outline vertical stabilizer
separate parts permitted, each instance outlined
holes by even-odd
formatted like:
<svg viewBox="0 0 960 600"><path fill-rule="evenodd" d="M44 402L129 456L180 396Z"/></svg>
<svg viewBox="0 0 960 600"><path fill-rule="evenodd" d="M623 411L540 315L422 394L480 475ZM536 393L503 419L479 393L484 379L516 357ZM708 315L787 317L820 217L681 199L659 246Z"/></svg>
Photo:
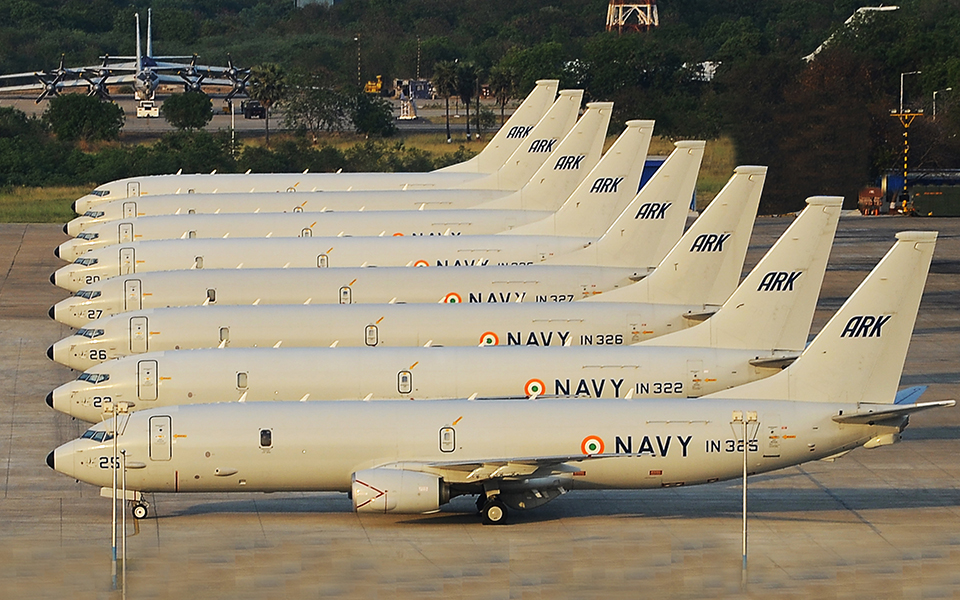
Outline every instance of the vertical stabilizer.
<svg viewBox="0 0 960 600"><path fill-rule="evenodd" d="M476 181L459 186L459 189L486 189L519 190L547 160L562 138L573 129L578 116L584 90L561 90L557 99L543 117L502 166L495 172Z"/></svg>
<svg viewBox="0 0 960 600"><path fill-rule="evenodd" d="M676 304L723 304L737 287L764 183L767 168L760 166L740 166L735 169L734 175L650 275L637 283L593 297L593 301L608 301ZM681 200L679 207L686 213L686 202Z"/></svg>
<svg viewBox="0 0 960 600"><path fill-rule="evenodd" d="M538 80L535 87L527 97L479 154L464 162L438 169L437 172L463 172L492 173L499 169L520 145L537 123L546 113L555 100L559 84L559 80Z"/></svg>
<svg viewBox="0 0 960 600"><path fill-rule="evenodd" d="M794 400L811 402L872 403L894 403L896 393L936 240L937 232L898 232L896 243L793 364L772 377L706 396L728 398Z"/></svg>
<svg viewBox="0 0 960 600"><path fill-rule="evenodd" d="M807 199L807 206L750 273L717 313L701 324L640 344L660 346L695 346L727 348L784 350L800 351L804 348L812 321L840 214L843 197L812 197Z"/></svg>
<svg viewBox="0 0 960 600"><path fill-rule="evenodd" d="M135 13L136 28L137 32L136 45L136 58L137 72L142 71L143 65L142 55L141 40L141 35L139 17L139 13Z"/></svg>
<svg viewBox="0 0 960 600"><path fill-rule="evenodd" d="M675 143L676 148L597 242L572 254L563 257L564 264L577 264L636 267L639 273L645 273L659 262L682 232L686 218L689 199L693 193L706 142L700 141L681 141Z"/></svg>
<svg viewBox="0 0 960 600"><path fill-rule="evenodd" d="M555 214L547 219L514 229L510 233L592 237L600 237L623 211L638 189L654 127L654 120L631 120L626 123L626 128L599 162L566 200Z"/></svg>
<svg viewBox="0 0 960 600"><path fill-rule="evenodd" d="M592 169L599 163L613 107L611 102L588 103L585 112L572 129L561 141L529 181L515 194L487 203L477 208L511 209L556 211ZM515 231L526 234L547 233L535 230L527 230L522 227Z"/></svg>
<svg viewBox="0 0 960 600"><path fill-rule="evenodd" d="M152 8L148 8L148 22L146 44L146 57L153 57L152 42Z"/></svg>

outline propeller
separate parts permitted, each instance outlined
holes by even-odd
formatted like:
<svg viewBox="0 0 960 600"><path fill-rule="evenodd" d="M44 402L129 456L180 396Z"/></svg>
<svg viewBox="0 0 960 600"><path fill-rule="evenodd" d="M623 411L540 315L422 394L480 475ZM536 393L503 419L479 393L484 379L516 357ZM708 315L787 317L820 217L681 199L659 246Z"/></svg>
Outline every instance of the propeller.
<svg viewBox="0 0 960 600"><path fill-rule="evenodd" d="M60 89L60 85L67 74L72 72L64 68L65 55L61 54L59 66L56 70L39 72L34 73L44 87L41 93L35 101L38 105L45 98L59 95Z"/></svg>
<svg viewBox="0 0 960 600"><path fill-rule="evenodd" d="M109 55L104 55L101 67L94 69L84 69L80 75L89 85L88 95L98 97L110 101L112 100L105 84L107 79L111 73L107 64L109 59Z"/></svg>
<svg viewBox="0 0 960 600"><path fill-rule="evenodd" d="M202 83L208 74L203 73L195 78L191 78L189 71L177 73L184 82L184 92L202 92Z"/></svg>
<svg viewBox="0 0 960 600"><path fill-rule="evenodd" d="M228 53L228 68L224 73L228 79L232 82L233 86L232 90L225 96L225 100L230 100L240 94L246 94L246 86L251 74L249 69L239 69L233 65L231 56Z"/></svg>

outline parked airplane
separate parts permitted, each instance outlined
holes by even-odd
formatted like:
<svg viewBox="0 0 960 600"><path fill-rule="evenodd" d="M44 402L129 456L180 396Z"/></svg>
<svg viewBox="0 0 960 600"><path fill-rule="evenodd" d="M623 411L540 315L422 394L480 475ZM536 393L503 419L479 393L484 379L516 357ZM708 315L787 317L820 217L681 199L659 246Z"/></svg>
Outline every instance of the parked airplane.
<svg viewBox="0 0 960 600"><path fill-rule="evenodd" d="M653 121L629 121L625 130L601 160L599 152L606 126L594 128L592 147L576 142L582 125L591 113L604 121L598 110L588 112L556 150L559 156L576 156L580 164L570 169L565 160L543 166L538 174L518 193L526 196L528 206L535 206L537 210L489 209L483 207L434 211L396 210L378 211L197 214L186 214L130 218L90 226L78 236L61 244L55 252L58 257L72 261L91 250L121 243L171 239L216 238L411 235L478 235L500 233L553 216L557 210L565 211L580 223L578 227L585 235L600 235L633 197L639 185L653 128Z"/></svg>
<svg viewBox="0 0 960 600"><path fill-rule="evenodd" d="M146 52L142 52L139 13L135 14L137 38L135 56L104 56L102 64L75 68L65 68L63 55L58 68L53 71L32 72L2 75L0 81L32 80L28 84L0 85L0 91L6 92L27 91L40 91L36 102L57 95L67 89L88 88L88 94L111 100L108 88L123 85L131 85L138 100L153 100L160 84L179 85L188 90L200 90L203 84L238 87L246 72L230 67L220 67L196 64L197 56L154 56L152 45L152 9L148 9ZM124 59L128 62L110 62ZM172 61L189 60L189 63ZM213 74L213 79L203 81Z"/></svg>
<svg viewBox="0 0 960 600"><path fill-rule="evenodd" d="M934 407L954 406L955 400L915 403L921 389L896 392L936 234L931 232L906 232L877 269L890 271L889 285L870 276L855 295L879 283L880 293L872 296L858 315L846 309L857 300L849 299L795 363L770 378L695 400L652 399L643 402L589 399L403 402L290 402L210 404L149 409L102 422L47 455L48 466L78 480L108 488L119 465L134 502L134 517L147 516L144 492L335 491L348 493L357 512L431 513L457 495L479 495L477 505L485 523L504 523L509 509L530 509L544 504L571 489L637 489L699 484L737 478L745 469L754 474L842 455L860 446L871 448L897 443L911 413ZM891 291L909 280L907 298Z"/></svg>
<svg viewBox="0 0 960 600"><path fill-rule="evenodd" d="M521 145L539 122L553 105L559 82L555 80L538 80L535 88L476 158L477 171L440 170L428 173L362 173L208 174L179 174L130 177L102 184L73 203L74 210L81 215L94 208L98 204L115 199L178 193L273 192L297 190L357 190L386 189L390 190L413 189L442 189L456 187L466 182L486 180L490 174L500 169ZM574 125L571 119L568 128L558 135L543 138L539 145L544 147L555 143Z"/></svg>
<svg viewBox="0 0 960 600"><path fill-rule="evenodd" d="M816 235L806 254L783 257L783 251L772 261L787 265L784 270L756 269L708 322L676 334L682 341L678 345L666 337L632 347L546 348L501 347L399 348L238 348L152 352L100 364L76 381L61 386L48 397L48 404L81 419L95 420L107 398L131 403L134 408L198 402L260 401L287 398L323 400L348 399L438 399L461 396L562 395L695 397L769 375L789 364L804 347L830 246L830 236ZM831 198L831 214L809 214L807 220L836 223L841 198ZM567 342L572 332L563 329L549 332ZM864 295L847 310L859 311L870 296ZM146 342L146 331L142 329L134 335L137 345ZM908 300L913 290L893 290ZM532 341L547 347L547 336ZM887 278L890 272L881 270L874 278ZM799 277L805 271L816 271L809 277Z"/></svg>
<svg viewBox="0 0 960 600"><path fill-rule="evenodd" d="M622 302L527 303L438 305L434 304L207 306L140 310L99 319L50 347L48 357L77 370L87 370L104 361L147 352L194 348L293 347L531 345L535 346L628 345L677 331L697 322L690 317L702 314L702 305ZM773 337L759 346L801 349L805 342L820 283L829 250L839 217L842 197L816 197L807 199L808 206L759 263L727 304L733 303L739 312L754 312L756 326ZM783 302L759 305L780 312L780 322L760 313L756 303L743 298L750 295L783 296ZM709 346L709 340L687 341L685 345ZM640 283L655 286L656 272ZM689 260L669 272L686 271ZM784 305L793 303L794 311L788 311ZM710 330L701 326L693 329L703 332ZM802 277L807 286L797 286ZM705 283L701 278L689 284ZM794 330L785 334L784 327Z"/></svg>
<svg viewBox="0 0 960 600"><path fill-rule="evenodd" d="M81 291L51 307L50 316L60 322L77 327L104 316L145 308L210 304L323 304L444 302L449 303L564 302L592 297L639 281L659 263L670 265L655 280L669 280L668 289L643 289L637 297L619 300L717 305L723 303L737 285L765 176L765 167L742 167L671 250L670 245L679 237L682 224L666 227L657 219L641 219L643 230L633 242L642 243L649 253L651 260L645 267L603 267L544 265L491 266L480 269L413 269L405 267L314 269L228 269L157 272L121 276L87 284ZM653 179L639 192L661 198L667 181ZM681 277L685 271L676 266L687 255L698 263L689 268L697 277ZM687 213L684 203L667 208L668 221L672 221L675 210ZM609 242L627 242L625 238L613 237ZM712 239L709 252L704 245Z"/></svg>
<svg viewBox="0 0 960 600"><path fill-rule="evenodd" d="M535 223L499 235L450 236L254 238L165 240L128 243L91 251L55 272L50 281L61 287L75 292L93 281L119 275L159 271L213 268L327 267L390 266L480 266L542 263L623 266L650 264L652 248L639 232L651 227L648 222L680 232L688 200L692 195L703 152L704 142L676 142L677 149L606 230L583 231L583 226L591 221L585 216L581 219L562 218L540 225ZM666 183L667 191L661 192L663 185L651 185L658 178ZM750 175L738 171L733 177L743 179ZM667 213L672 204L684 209ZM582 214L575 206L567 210ZM729 189L738 190L743 186L734 185ZM552 229L553 235L543 235Z"/></svg>
<svg viewBox="0 0 960 600"><path fill-rule="evenodd" d="M197 214L295 212L322 212L330 210L420 210L428 208L469 208L510 196L510 202L492 208L523 208L524 189L545 168L581 166L565 156L586 156L593 140L599 136L601 148L610 116L609 103L591 103L596 110L587 112L578 124L577 117L583 90L564 90L547 113L528 134L529 138L509 157L499 170L485 176L472 187L460 179L474 175L451 173L437 174L429 185L410 185L409 177L422 178L422 174L394 173L378 173L372 178L380 183L393 180L394 184L364 188L356 182L372 180L369 173L274 174L234 176L289 183L292 176L297 180L285 192L301 191L296 195L274 191L233 190L226 193L179 193L113 200L99 204L66 224L64 231L74 236L95 225L127 218L173 214ZM599 157L600 149L589 160L579 159L589 167L573 172L582 178ZM569 189L545 205L554 211L569 193ZM561 153L558 146L574 129L578 133L565 144L569 153ZM554 182L544 185L535 179L529 190L553 189ZM299 185L311 181L315 184L311 191Z"/></svg>

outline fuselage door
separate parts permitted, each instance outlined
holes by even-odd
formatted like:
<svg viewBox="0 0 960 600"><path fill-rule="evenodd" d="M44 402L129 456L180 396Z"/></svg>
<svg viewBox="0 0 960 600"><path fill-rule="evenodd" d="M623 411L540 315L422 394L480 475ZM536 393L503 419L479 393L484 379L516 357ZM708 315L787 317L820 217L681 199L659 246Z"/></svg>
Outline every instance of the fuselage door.
<svg viewBox="0 0 960 600"><path fill-rule="evenodd" d="M138 310L142 308L141 281L137 279L129 279L124 281L124 309L127 311L134 310Z"/></svg>
<svg viewBox="0 0 960 600"><path fill-rule="evenodd" d="M764 415L759 432L762 437L760 441L764 458L780 458L782 436L779 421L779 415Z"/></svg>
<svg viewBox="0 0 960 600"><path fill-rule="evenodd" d="M170 460L172 455L171 440L171 416L159 415L161 416L152 416L149 421L150 429L150 442L149 449L150 459L156 461L166 461Z"/></svg>
<svg viewBox="0 0 960 600"><path fill-rule="evenodd" d="M135 354L148 352L148 334L147 330L148 324L148 320L146 316L136 316L130 318L130 352Z"/></svg>
<svg viewBox="0 0 960 600"><path fill-rule="evenodd" d="M157 400L157 360L143 360L138 362L138 398L141 400Z"/></svg>
<svg viewBox="0 0 960 600"><path fill-rule="evenodd" d="M312 237L312 229L310 228L303 228L301 232L301 237Z"/></svg>
<svg viewBox="0 0 960 600"><path fill-rule="evenodd" d="M137 181L127 182L127 197L140 197L140 183Z"/></svg>
<svg viewBox="0 0 960 600"><path fill-rule="evenodd" d="M118 227L118 239L121 244L125 243L129 243L133 241L133 223L120 223Z"/></svg>
<svg viewBox="0 0 960 600"><path fill-rule="evenodd" d="M129 247L119 248L119 275L125 275L135 273L135 253L134 248Z"/></svg>
<svg viewBox="0 0 960 600"><path fill-rule="evenodd" d="M342 286L339 291L339 304L352 304L352 290L350 286Z"/></svg>
<svg viewBox="0 0 960 600"><path fill-rule="evenodd" d="M135 218L137 215L137 203L134 201L128 201L123 203L123 218Z"/></svg>
<svg viewBox="0 0 960 600"><path fill-rule="evenodd" d="M329 265L329 259L327 254L318 254L317 264L318 268L327 268Z"/></svg>

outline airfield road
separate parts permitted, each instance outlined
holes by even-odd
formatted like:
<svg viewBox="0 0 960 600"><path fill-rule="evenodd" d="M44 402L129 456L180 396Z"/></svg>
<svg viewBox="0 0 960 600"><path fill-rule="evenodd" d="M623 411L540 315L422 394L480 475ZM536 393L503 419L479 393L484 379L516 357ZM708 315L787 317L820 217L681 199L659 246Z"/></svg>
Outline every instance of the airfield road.
<svg viewBox="0 0 960 600"><path fill-rule="evenodd" d="M156 137L176 129L163 118L136 118L137 102L132 95L115 97L115 102L124 110L125 122L121 134L122 138L143 138ZM425 107L417 112L423 118L415 120L397 120L396 124L401 131L407 133L438 133L445 132L444 109L436 107L443 102L439 101L420 101ZM244 138L263 135L265 125L262 119L245 119L241 111L239 98L234 103L234 128L239 136ZM0 106L12 106L28 115L41 116L47 107L47 102L36 103L32 97L16 97L0 95ZM231 127L231 115L223 110L226 105L222 98L211 98L215 115L204 129L210 132L215 132L221 130L229 132ZM455 139L463 139L466 128L466 114L462 109L458 114L451 104L451 132ZM284 115L280 110L271 112L270 125L272 132L280 131ZM400 116L400 104L397 100L387 99L394 106L393 115ZM506 118L512 114L513 106L506 111ZM157 102L162 106L163 96ZM489 138L490 132L484 131ZM499 120L499 109L496 113Z"/></svg>
<svg viewBox="0 0 960 600"><path fill-rule="evenodd" d="M740 594L741 488L735 481L704 486L647 491L572 492L535 511L511 514L511 524L500 527L481 526L471 498L460 498L436 515L358 516L342 494L207 494L150 496L151 515L136 526L128 515L127 589L129 598L401 597L514 598L680 597L685 598L726 597ZM873 450L858 449L834 463L816 462L751 479L748 598L943 598L960 596L960 408L947 408L915 414L900 444ZM0 499L0 596L12 598L120 598L111 586L110 505L96 489L49 470L43 460L49 451L85 431L86 425L49 410L43 400L49 391L78 374L47 360L46 347L73 331L47 318L47 308L64 296L47 278L62 263L52 255L54 247L65 239L58 225L5 224L0 226L0 445L3 487ZM901 384L930 384L924 401L960 397L960 219L922 219L842 217L813 330L818 330L893 243L896 231L912 229L938 230L940 234ZM790 222L790 217L758 219L746 267L752 266Z"/></svg>

